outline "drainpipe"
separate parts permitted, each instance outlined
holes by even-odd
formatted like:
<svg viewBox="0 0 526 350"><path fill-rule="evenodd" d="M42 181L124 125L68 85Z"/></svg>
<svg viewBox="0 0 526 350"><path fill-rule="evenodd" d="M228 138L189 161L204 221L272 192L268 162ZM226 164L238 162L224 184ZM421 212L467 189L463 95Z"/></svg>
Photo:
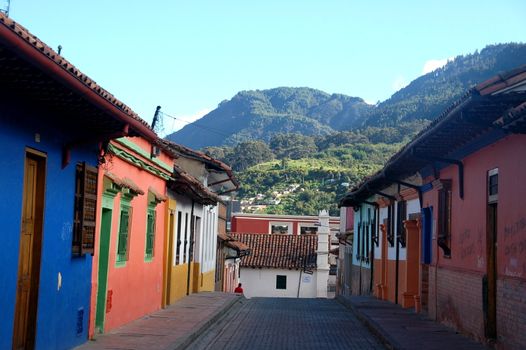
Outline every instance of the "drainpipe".
<svg viewBox="0 0 526 350"><path fill-rule="evenodd" d="M392 233L397 235L396 236L395 242L396 248L396 255L395 280L395 304L398 304L398 300L399 278L399 239L398 235L394 232ZM392 216L394 219L394 213L396 208L394 204L392 210L393 214ZM399 225L398 220L396 220L397 230L397 232L399 228L398 225ZM393 230L394 231L394 224L395 220L393 220L392 228ZM396 212L398 217L398 214L399 216L398 210Z"/></svg>
<svg viewBox="0 0 526 350"><path fill-rule="evenodd" d="M359 267L359 295L362 295L362 268L363 256L359 255L358 254L360 263ZM360 218L359 225L360 227L358 229L361 234L360 241L360 245L364 245L364 241L363 238L364 234L362 226L362 220L363 206L361 206L360 209ZM357 246L358 250L361 251L361 246Z"/></svg>
<svg viewBox="0 0 526 350"><path fill-rule="evenodd" d="M191 268L191 264L193 260L193 249L195 237L194 238L195 233L194 212L194 205L195 203L193 199L192 200L191 212L190 235L189 253L188 255L189 257L187 275L187 288L186 295L190 295L190 286Z"/></svg>

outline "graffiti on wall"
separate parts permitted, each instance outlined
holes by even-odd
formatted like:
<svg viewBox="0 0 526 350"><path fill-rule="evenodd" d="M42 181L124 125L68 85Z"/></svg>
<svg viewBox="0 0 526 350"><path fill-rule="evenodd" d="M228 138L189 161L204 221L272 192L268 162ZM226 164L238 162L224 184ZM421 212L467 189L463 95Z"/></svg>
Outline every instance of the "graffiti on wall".
<svg viewBox="0 0 526 350"><path fill-rule="evenodd" d="M526 239L523 234L526 232L526 217L523 217L510 224L506 224L504 227L504 237L503 252L505 259L504 271L507 276L516 277L522 277L526 275Z"/></svg>

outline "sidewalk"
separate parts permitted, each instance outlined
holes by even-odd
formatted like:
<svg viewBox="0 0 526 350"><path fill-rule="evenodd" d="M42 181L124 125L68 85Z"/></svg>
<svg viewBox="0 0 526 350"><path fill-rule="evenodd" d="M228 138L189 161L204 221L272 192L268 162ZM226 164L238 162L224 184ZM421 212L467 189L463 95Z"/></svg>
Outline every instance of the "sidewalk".
<svg viewBox="0 0 526 350"><path fill-rule="evenodd" d="M131 322L106 334L99 335L94 339L75 349L80 350L103 349L143 349L154 350L168 349L172 350L183 349L200 335L206 329L215 322L237 303L241 302L244 298L231 293L213 292L205 292L187 296L169 307Z"/></svg>
<svg viewBox="0 0 526 350"><path fill-rule="evenodd" d="M428 350L458 349L467 350L476 350L487 349L484 345L477 343L447 327L425 317L421 314L416 314L413 310L404 309L398 305L367 296L336 296L339 302L351 309L357 316L389 349Z"/></svg>

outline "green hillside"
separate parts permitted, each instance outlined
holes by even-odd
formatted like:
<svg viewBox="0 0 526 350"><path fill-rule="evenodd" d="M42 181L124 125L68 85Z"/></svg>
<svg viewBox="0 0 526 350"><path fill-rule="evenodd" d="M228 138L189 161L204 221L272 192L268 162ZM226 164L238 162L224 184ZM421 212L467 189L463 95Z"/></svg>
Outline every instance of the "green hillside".
<svg viewBox="0 0 526 350"><path fill-rule="evenodd" d="M172 140L196 148L202 148L211 155L232 165L242 185L237 197L254 206L255 210L262 210L270 213L315 215L320 208L330 208L332 215L336 215L338 198L368 175L381 168L387 159L442 112L449 105L471 87L497 74L526 64L526 44L511 43L488 46L479 52L455 58L443 67L416 79L385 101L375 106L369 105L359 98L336 94L330 95L318 90L307 88L282 88L240 92L230 100L222 102L218 108L199 120L199 124L213 129L228 130L226 135L206 131L191 124L168 137Z"/></svg>

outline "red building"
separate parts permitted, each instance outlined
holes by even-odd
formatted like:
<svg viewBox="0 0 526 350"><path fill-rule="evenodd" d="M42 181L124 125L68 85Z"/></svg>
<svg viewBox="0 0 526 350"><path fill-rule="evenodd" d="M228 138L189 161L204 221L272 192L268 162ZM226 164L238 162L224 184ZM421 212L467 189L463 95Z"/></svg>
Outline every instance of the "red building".
<svg viewBox="0 0 526 350"><path fill-rule="evenodd" d="M284 215L262 214L256 214L234 213L231 219L231 231L241 233L280 234L292 234L296 235L301 234L317 233L319 225L319 216L302 216ZM329 224L332 232L339 232L340 217L330 217Z"/></svg>
<svg viewBox="0 0 526 350"><path fill-rule="evenodd" d="M355 189L342 200L341 205L355 208L355 218L352 271L368 278L352 284L352 294L374 293L377 297L426 312L430 317L448 325L480 341L489 343L503 349L526 349L526 210L523 204L526 193L526 89L526 65L483 82L467 92L462 98L447 109L426 129L388 161L384 168Z"/></svg>

